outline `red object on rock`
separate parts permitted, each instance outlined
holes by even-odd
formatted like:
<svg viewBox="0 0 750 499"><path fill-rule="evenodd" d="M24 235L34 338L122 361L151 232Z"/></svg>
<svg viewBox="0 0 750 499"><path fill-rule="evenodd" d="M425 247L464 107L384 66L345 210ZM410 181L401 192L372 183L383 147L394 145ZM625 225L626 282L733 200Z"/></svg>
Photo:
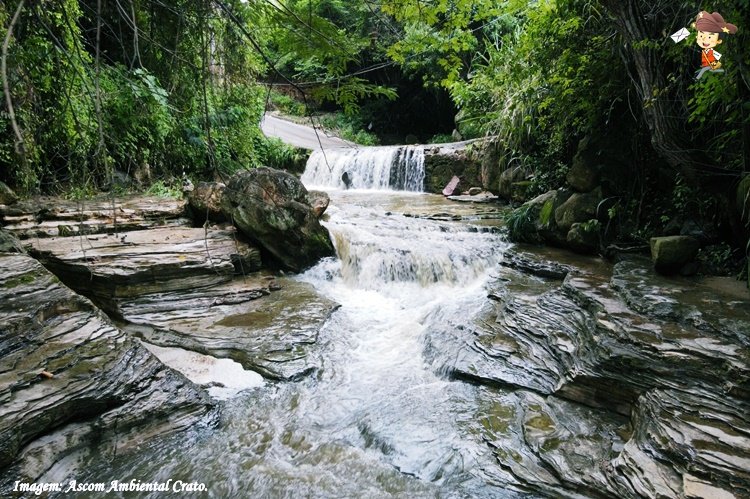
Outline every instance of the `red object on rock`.
<svg viewBox="0 0 750 499"><path fill-rule="evenodd" d="M460 178L454 175L450 181L443 190L442 193L445 196L451 196L456 194L460 190L458 189L460 182Z"/></svg>

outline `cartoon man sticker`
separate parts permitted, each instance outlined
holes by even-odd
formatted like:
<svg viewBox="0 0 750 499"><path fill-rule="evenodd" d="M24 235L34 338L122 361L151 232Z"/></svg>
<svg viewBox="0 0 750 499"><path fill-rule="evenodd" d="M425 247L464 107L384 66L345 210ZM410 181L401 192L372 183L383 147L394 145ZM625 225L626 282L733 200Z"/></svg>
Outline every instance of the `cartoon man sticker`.
<svg viewBox="0 0 750 499"><path fill-rule="evenodd" d="M697 30L697 43L701 49L701 68L696 75L696 79L700 79L706 72L719 73L724 71L721 67L720 59L722 55L717 51L713 49L722 43L727 34L734 34L738 31L735 25L725 22L724 18L717 11L710 14L706 11L701 11L696 18L695 27Z"/></svg>

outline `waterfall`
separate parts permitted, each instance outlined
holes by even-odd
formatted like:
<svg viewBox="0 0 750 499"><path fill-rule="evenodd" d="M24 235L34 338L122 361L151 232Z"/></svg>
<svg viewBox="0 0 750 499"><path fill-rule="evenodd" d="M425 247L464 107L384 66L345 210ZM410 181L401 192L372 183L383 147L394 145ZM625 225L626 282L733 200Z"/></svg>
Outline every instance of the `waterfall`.
<svg viewBox="0 0 750 499"><path fill-rule="evenodd" d="M385 146L383 147L370 147L317 150L310 156L302 180L307 187L317 187L412 191L419 192L423 191L424 176L424 146Z"/></svg>

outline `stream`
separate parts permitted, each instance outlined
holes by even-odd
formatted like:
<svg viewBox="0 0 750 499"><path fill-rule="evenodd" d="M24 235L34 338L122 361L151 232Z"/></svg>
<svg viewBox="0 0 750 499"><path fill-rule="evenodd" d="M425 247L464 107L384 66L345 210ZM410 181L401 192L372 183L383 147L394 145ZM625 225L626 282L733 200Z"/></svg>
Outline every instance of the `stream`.
<svg viewBox="0 0 750 499"><path fill-rule="evenodd" d="M471 317L486 299L485 284L507 246L494 228L499 224L497 207L452 204L440 196L382 191L331 191L328 226L334 239L339 259L327 259L296 279L313 284L319 292L341 305L320 333L319 348L323 366L315 376L293 384L265 384L225 402L219 423L154 441L138 451L117 458L106 466L88 462L86 476L78 476L79 481L139 480L150 481L182 480L207 484L207 497L240 497L252 491L254 497L519 497L497 485L485 471L496 461L480 433L478 386L446 379L429 366L423 355L425 332L448 317Z"/></svg>
<svg viewBox="0 0 750 499"><path fill-rule="evenodd" d="M624 254L615 262L555 249L508 244L503 233L505 207L490 203L461 203L420 192L425 176L424 148L410 147L314 152L302 180L309 189L325 189L331 201L323 218L337 252L300 275L271 275L268 270L237 277L229 254L239 249L226 230L211 229L211 264L194 242L203 229L157 228L128 234L129 245L110 244L104 236L91 236L89 254L97 255L98 299L120 313L123 330L103 329L134 344L125 354L140 353L136 363L114 362L116 379L130 381L133 366L152 369L146 379L158 388L146 406L136 403L108 413L113 419L68 425L28 446L24 472L60 483L109 484L189 483L201 487L189 497L422 498L611 497L750 498L750 368L750 303L744 283L721 277L680 278L656 275L648 257ZM114 288L105 285L145 252L152 255L178 278L193 264L205 269L177 291L148 288L149 279ZM63 310L91 307L47 278L33 278L27 294L54 284ZM85 253L44 257L63 274ZM181 400L197 401L210 413L192 418L180 409ZM127 407L153 416L152 426L134 428ZM5 259L33 273L40 263L12 255ZM101 317L66 313L60 327L79 319L101 324ZM64 382L78 383L74 372L43 384L47 392ZM89 354L103 356L113 345L95 340ZM57 446L68 451L61 460L48 460ZM204 388L205 393L165 365L175 368ZM70 281L84 291L91 277ZM102 497L100 492L80 492L75 497ZM108 492L109 497L131 497L127 492ZM161 497L162 492L140 493L137 497ZM140 340L164 365L135 343ZM67 363L65 343L58 364ZM177 404L159 413L165 401Z"/></svg>

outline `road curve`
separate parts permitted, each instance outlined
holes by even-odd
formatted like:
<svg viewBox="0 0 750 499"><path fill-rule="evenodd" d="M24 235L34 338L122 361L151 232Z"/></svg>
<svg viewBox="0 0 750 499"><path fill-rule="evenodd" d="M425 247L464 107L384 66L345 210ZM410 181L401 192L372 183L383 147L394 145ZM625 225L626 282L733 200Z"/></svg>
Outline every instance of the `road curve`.
<svg viewBox="0 0 750 499"><path fill-rule="evenodd" d="M298 147L314 150L321 149L321 144L324 149L347 147L358 147L355 143L351 142L332 136L326 135L325 131L317 130L309 126L301 125L267 114L265 114L261 122L261 129L266 136L271 137L276 137L288 144Z"/></svg>

